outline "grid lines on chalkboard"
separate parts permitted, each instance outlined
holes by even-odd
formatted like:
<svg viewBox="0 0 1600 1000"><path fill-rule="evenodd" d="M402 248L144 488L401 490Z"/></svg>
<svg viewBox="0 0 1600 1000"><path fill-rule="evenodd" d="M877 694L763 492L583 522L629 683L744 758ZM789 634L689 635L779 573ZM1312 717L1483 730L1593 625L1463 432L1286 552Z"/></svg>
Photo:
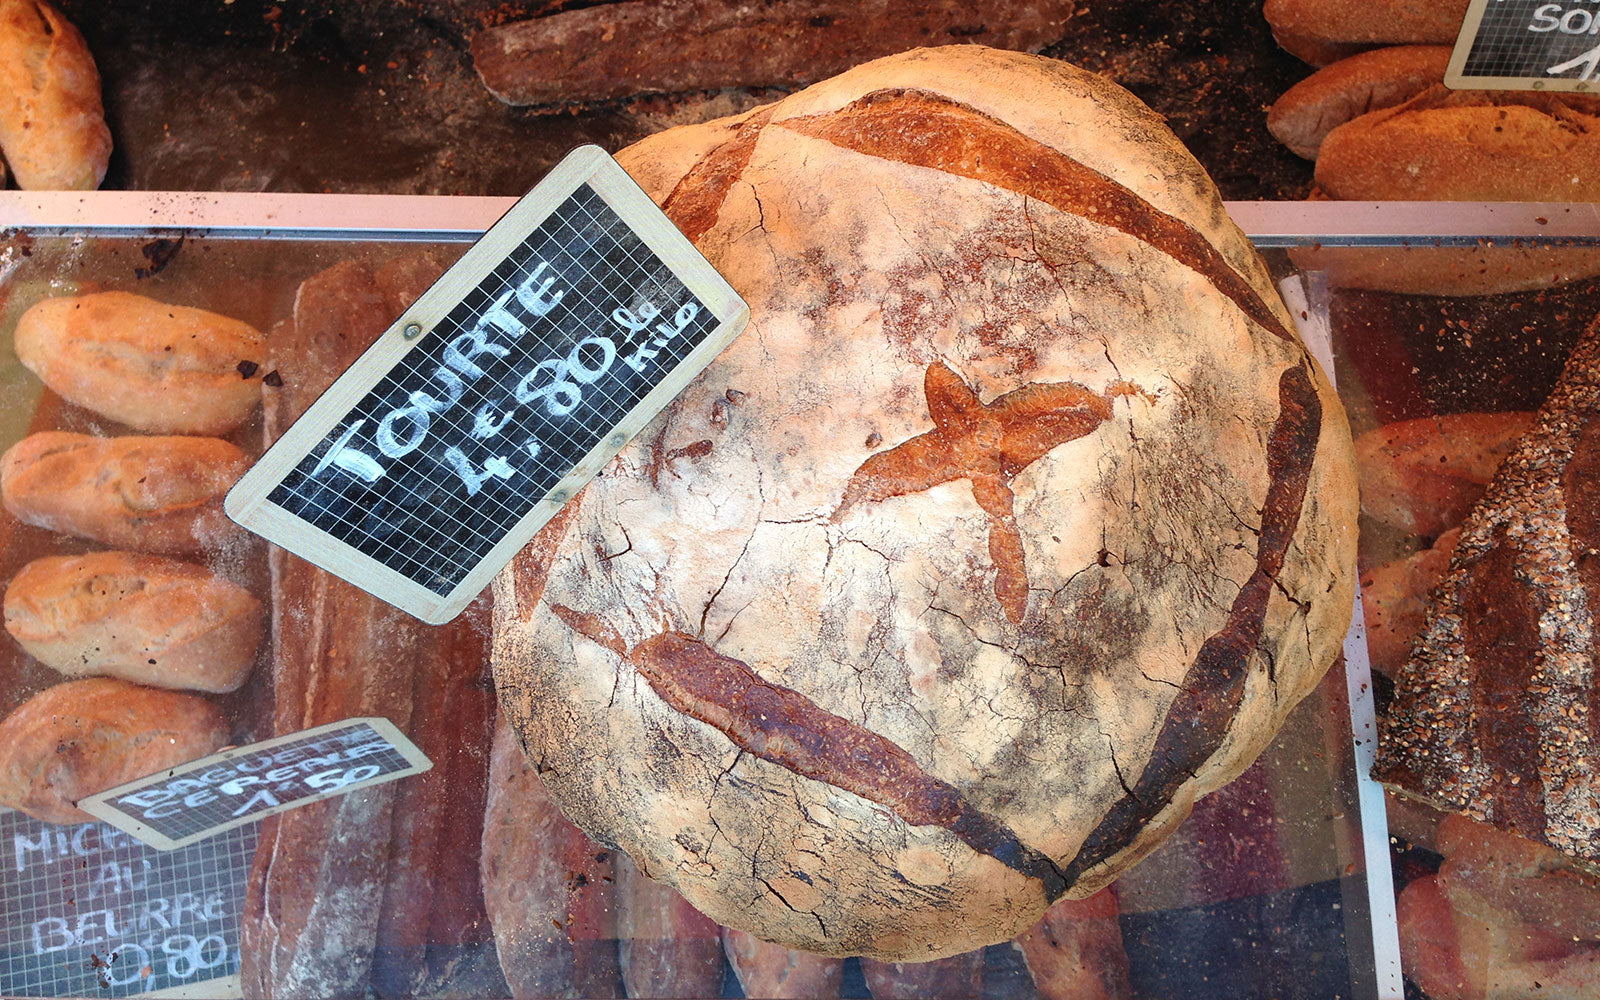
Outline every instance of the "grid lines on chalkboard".
<svg viewBox="0 0 1600 1000"><path fill-rule="evenodd" d="M78 996L123 997L234 974L238 971L241 913L259 826L251 823L174 851L157 851L104 824L53 825L18 812L0 810L0 842L6 850L0 861L0 995L29 997Z"/></svg>
<svg viewBox="0 0 1600 1000"><path fill-rule="evenodd" d="M653 388L716 328L717 320L594 190L584 184L481 282L351 410L346 420L271 493L272 501L437 594L445 594ZM331 470L311 476L327 447L359 420L365 434L381 426L386 415L415 401L419 392L441 406L429 412L421 445L399 456L381 456L385 477L370 486L356 476ZM528 330L517 337L482 319L492 304L510 293ZM561 300L542 317L531 316L516 291L532 289L535 300L548 277ZM457 343L482 375L467 379L444 359L450 344ZM645 306L659 311L642 333L632 332L613 317L620 308L637 318ZM465 478L444 452L449 444L459 448L466 476L478 477L476 496L470 493ZM414 435L413 410L388 425ZM499 431L475 437L480 414ZM695 313L679 330L674 317L686 306ZM492 459L498 459L512 475L488 474ZM605 338L614 350L608 352L590 338ZM375 437L367 437L367 450L377 457ZM568 387L546 389L555 380Z"/></svg>
<svg viewBox="0 0 1600 1000"><path fill-rule="evenodd" d="M146 816L139 809L120 799L110 800L120 809L133 815L147 826L176 841L235 820L235 813L246 805L259 790L265 789L282 803L312 796L320 789L305 784L303 779L306 774L346 773L357 767L376 767L373 777L404 771L410 768L410 762L369 725L362 723L277 745L267 752L281 762L279 766L294 769L296 777L281 781L247 785L239 795L220 794L214 787L196 790L216 797L208 799L205 794L197 795L195 804L162 816ZM380 742L385 748L345 761L333 760L338 751ZM147 786L131 794L136 795L148 790ZM249 811L260 811L267 806L259 806ZM265 771L252 774L258 778Z"/></svg>
<svg viewBox="0 0 1600 1000"><path fill-rule="evenodd" d="M1562 31L1558 20L1556 27L1541 31L1531 30L1535 11L1548 5L1546 0L1491 0L1485 7L1462 71L1463 77L1498 77L1554 79L1575 78L1582 74L1582 65L1557 74L1546 72L1550 67L1561 64L1600 44L1600 36L1589 32L1600 16L1600 7L1582 7L1562 5L1556 14L1559 19L1567 9L1579 9L1586 18L1568 22L1580 32ZM1541 20L1538 26L1545 27L1548 22Z"/></svg>

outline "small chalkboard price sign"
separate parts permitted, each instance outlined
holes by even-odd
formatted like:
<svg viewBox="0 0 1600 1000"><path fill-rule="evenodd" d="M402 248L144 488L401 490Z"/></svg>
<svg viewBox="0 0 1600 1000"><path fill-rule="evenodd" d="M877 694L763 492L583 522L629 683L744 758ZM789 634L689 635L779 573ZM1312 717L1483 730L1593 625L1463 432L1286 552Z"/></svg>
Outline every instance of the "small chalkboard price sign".
<svg viewBox="0 0 1600 1000"><path fill-rule="evenodd" d="M1448 65L1444 83L1456 89L1518 89L1564 91L1600 91L1600 4L1593 0L1472 0Z"/></svg>
<svg viewBox="0 0 1600 1000"><path fill-rule="evenodd" d="M251 823L175 851L158 851L103 823L51 824L12 810L0 809L0 997L218 997L237 996L242 911L259 827Z"/></svg>
<svg viewBox="0 0 1600 1000"><path fill-rule="evenodd" d="M224 507L237 523L431 624L457 615L544 523L745 327L749 309L727 283L608 154L591 145L574 151L520 201L345 372L230 491Z"/></svg>
<svg viewBox="0 0 1600 1000"><path fill-rule="evenodd" d="M80 809L155 848L165 850L182 848L274 813L428 770L432 762L386 718L355 718L224 751L90 796L76 803Z"/></svg>

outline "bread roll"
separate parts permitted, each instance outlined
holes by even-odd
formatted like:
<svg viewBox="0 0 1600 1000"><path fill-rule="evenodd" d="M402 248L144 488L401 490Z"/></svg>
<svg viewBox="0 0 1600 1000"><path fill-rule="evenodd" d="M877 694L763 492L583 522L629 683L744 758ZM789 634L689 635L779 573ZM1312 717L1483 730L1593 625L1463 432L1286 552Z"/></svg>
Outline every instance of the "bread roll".
<svg viewBox="0 0 1600 1000"><path fill-rule="evenodd" d="M937 1000L941 998L969 998L983 996L984 949L927 962L885 962L864 958L859 962L873 1000Z"/></svg>
<svg viewBox="0 0 1600 1000"><path fill-rule="evenodd" d="M1300 246L1289 248L1290 259L1303 271L1324 271L1330 287L1436 296L1479 296L1539 290L1600 274L1600 247L1530 246L1500 243L1495 245L1464 247L1423 245L1402 247L1360 247Z"/></svg>
<svg viewBox="0 0 1600 1000"><path fill-rule="evenodd" d="M1123 945L1119 921L1119 903L1112 886L1082 900L1063 899L1052 905L1038 924L1017 941L1041 1000L1133 1000L1129 959Z"/></svg>
<svg viewBox="0 0 1600 1000"><path fill-rule="evenodd" d="M1360 472L1362 511L1406 532L1433 538L1459 524L1472 509L1503 460L1534 420L1531 412L1445 414L1384 425L1359 436L1354 443Z"/></svg>
<svg viewBox="0 0 1600 1000"><path fill-rule="evenodd" d="M1269 109L1267 123L1270 132L1300 157L1315 160L1324 137L1335 127L1366 113L1400 104L1443 78L1452 50L1447 46L1393 46L1359 54L1325 67L1286 91Z"/></svg>
<svg viewBox="0 0 1600 1000"><path fill-rule="evenodd" d="M0 803L53 823L93 822L93 818L75 807L78 799L211 753L228 743L228 728L219 707L198 696L144 687L113 678L91 678L55 685L27 701L0 722Z"/></svg>
<svg viewBox="0 0 1600 1000"><path fill-rule="evenodd" d="M110 550L77 557L48 557L32 561L13 579L4 596L5 628L33 657L67 676L104 675L164 688L225 692L238 688L249 674L263 631L262 604L241 587L201 567L155 556Z"/></svg>
<svg viewBox="0 0 1600 1000"><path fill-rule="evenodd" d="M629 998L656 997L720 997L724 974L723 948L718 925L696 910L674 890L641 873L631 859L619 852L614 859L618 943L624 985Z"/></svg>
<svg viewBox="0 0 1600 1000"><path fill-rule="evenodd" d="M238 529L222 510L222 497L249 465L249 457L236 446L219 438L138 436L106 438L52 430L28 436L0 456L0 489L6 508L21 521L50 530L77 535L120 548L167 554L199 554L238 534Z"/></svg>
<svg viewBox="0 0 1600 1000"><path fill-rule="evenodd" d="M1447 45L1455 41L1471 0L1264 0L1263 14L1275 35L1314 41L1324 44L1353 43L1371 45L1415 44L1419 43Z"/></svg>
<svg viewBox="0 0 1600 1000"><path fill-rule="evenodd" d="M81 33L56 10L42 0L0 0L0 148L20 188L93 190L104 178L112 146L102 107L99 75Z"/></svg>
<svg viewBox="0 0 1600 1000"><path fill-rule="evenodd" d="M1396 107L1363 115L1330 131L1321 144L1315 170L1316 185L1327 196L1338 200L1588 201L1600 190L1600 118L1592 101L1556 93L1485 91L1452 91L1437 83Z"/></svg>
<svg viewBox="0 0 1600 1000"><path fill-rule="evenodd" d="M552 794L575 822L673 884L701 913L789 947L897 961L934 959L1010 939L1035 924L1053 899L1095 891L1145 854L1207 793L1241 772L1335 657L1348 625L1354 584L1355 472L1343 409L1292 330L1260 259L1226 216L1214 187L1159 118L1102 77L1045 58L952 45L876 61L739 119L658 134L618 156L751 305L751 326L497 578L494 663L502 710L521 732Z"/></svg>
<svg viewBox="0 0 1600 1000"><path fill-rule="evenodd" d="M219 435L228 432L249 416L260 402L260 366L265 352L262 334L245 323L204 310L168 304L124 291L48 298L32 306L19 320L15 333L15 349L21 361L49 387L73 403L139 430L153 433Z"/></svg>

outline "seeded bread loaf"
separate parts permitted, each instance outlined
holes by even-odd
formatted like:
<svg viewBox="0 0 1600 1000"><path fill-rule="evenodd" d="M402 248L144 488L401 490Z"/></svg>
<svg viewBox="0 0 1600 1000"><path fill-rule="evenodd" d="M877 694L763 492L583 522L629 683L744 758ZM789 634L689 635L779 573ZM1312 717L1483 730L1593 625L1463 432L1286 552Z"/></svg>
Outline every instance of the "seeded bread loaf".
<svg viewBox="0 0 1600 1000"><path fill-rule="evenodd" d="M1350 618L1356 501L1349 431L1337 399L1297 338L1258 257L1226 215L1213 185L1157 116L1101 77L1046 59L961 45L881 59L740 118L660 134L619 156L752 306L751 327L498 577L494 661L501 702L570 818L672 883L704 914L788 946L895 961L933 959L1016 937L1062 895L1088 895L1153 848L1200 796L1244 769L1334 658Z"/></svg>
<svg viewBox="0 0 1600 1000"><path fill-rule="evenodd" d="M1594 320L1576 346L1555 388L1528 430L1501 464L1482 499L1464 523L1447 573L1428 610L1426 627L1397 679L1395 699L1382 722L1374 777L1399 791L1558 849L1591 866L1600 866L1600 756L1593 709L1600 697L1600 677L1595 670L1596 629L1594 594L1600 594L1600 489L1600 319Z"/></svg>

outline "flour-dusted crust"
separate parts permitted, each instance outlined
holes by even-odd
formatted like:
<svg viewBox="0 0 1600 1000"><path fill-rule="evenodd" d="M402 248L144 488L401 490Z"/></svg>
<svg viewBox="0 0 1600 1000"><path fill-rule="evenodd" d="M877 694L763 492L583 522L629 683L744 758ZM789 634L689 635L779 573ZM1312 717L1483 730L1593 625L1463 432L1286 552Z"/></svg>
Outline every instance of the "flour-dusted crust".
<svg viewBox="0 0 1600 1000"><path fill-rule="evenodd" d="M712 918L792 947L893 960L939 958L1017 936L1056 898L1089 894L1154 847L1200 796L1249 764L1333 659L1348 623L1354 574L1355 478L1346 418L1210 182L1154 114L1102 78L1050 60L963 45L874 61L745 117L652 136L619 157L752 306L752 326L516 558L496 583L495 668L501 703L564 811L593 835L623 849Z"/></svg>

